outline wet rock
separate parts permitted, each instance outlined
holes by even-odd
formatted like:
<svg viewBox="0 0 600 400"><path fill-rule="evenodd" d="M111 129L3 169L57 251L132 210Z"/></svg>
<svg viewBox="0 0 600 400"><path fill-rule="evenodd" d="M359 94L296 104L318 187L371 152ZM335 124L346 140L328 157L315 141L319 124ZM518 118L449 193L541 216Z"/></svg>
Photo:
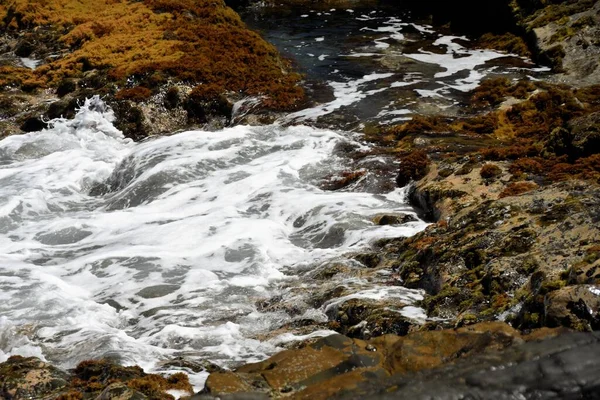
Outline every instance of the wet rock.
<svg viewBox="0 0 600 400"><path fill-rule="evenodd" d="M45 397L50 393L57 393L68 385L69 377L66 373L34 357L11 356L6 362L0 364L0 398L8 400L33 399L37 399Z"/></svg>
<svg viewBox="0 0 600 400"><path fill-rule="evenodd" d="M375 352L366 349L367 342L350 339L341 335L334 335L319 340L315 343L300 349L284 351L261 363L245 365L234 372L222 374L210 374L206 384L206 392L216 395L239 392L261 392L276 398L289 395L305 396L309 393L320 398L325 398L340 388L371 376L387 375L381 364L383 360L384 351ZM396 340L392 337L382 337L371 345L383 349L386 342Z"/></svg>
<svg viewBox="0 0 600 400"><path fill-rule="evenodd" d="M501 351L489 351L470 357L466 357L441 367L409 374L399 374L388 378L361 383L350 391L342 391L334 398L355 399L369 398L374 399L452 399L461 398L494 399L512 399L516 398L533 399L545 398L552 399L576 399L595 398L598 392L600 371L600 360L595 356L600 350L600 335L591 334L567 334L540 341L533 341L520 345L511 346Z"/></svg>
<svg viewBox="0 0 600 400"><path fill-rule="evenodd" d="M455 330L416 332L404 337L385 335L366 341L339 335L328 336L298 349L284 351L260 363L245 365L232 372L211 374L207 380L206 392L213 396L230 395L237 392L240 397L261 394L276 398L283 397L325 399L340 393L348 394L363 387L370 387L369 381L383 386L389 380L412 372L426 370L470 359L475 355L485 353L501 354L502 350L523 343L524 337L504 323L480 324ZM551 331L541 332L540 337L552 335Z"/></svg>
<svg viewBox="0 0 600 400"><path fill-rule="evenodd" d="M47 127L47 123L46 123L39 117L32 117L28 118L21 124L20 129L24 132L33 132L40 131L45 128Z"/></svg>
<svg viewBox="0 0 600 400"><path fill-rule="evenodd" d="M331 320L337 322L336 331L354 338L367 339L386 334L404 335L419 326L419 324L402 315L400 311L406 304L400 300L395 299L377 300L358 298L354 298L342 302L333 306L328 307L327 314Z"/></svg>
<svg viewBox="0 0 600 400"><path fill-rule="evenodd" d="M405 224L411 222L418 221L414 215L401 213L394 213L392 214L380 214L373 217L373 222L377 225L398 225Z"/></svg>
<svg viewBox="0 0 600 400"><path fill-rule="evenodd" d="M578 313L582 306L560 307L556 317L545 318L545 306L555 290L580 291L581 283L596 284L597 269L594 265L598 258L593 244L600 233L596 222L600 207L597 197L600 191L596 185L575 181L560 183L506 197L504 182L507 178L506 170L492 183L484 184L475 176L480 173L475 168L466 178L451 176L439 181L434 164L429 174L416 184L415 191L434 211L445 218L411 238L384 243L382 265L393 265L405 286L427 290L428 295L422 303L429 316L447 318L459 326L503 317L514 322L515 326L522 328L562 325L579 329L583 326L589 327L595 317L584 319ZM458 198L443 193L440 187L447 186L464 194Z"/></svg>
<svg viewBox="0 0 600 400"><path fill-rule="evenodd" d="M372 268L376 267L379 263L381 259L379 254L375 253L363 253L352 256L354 257L352 258L358 261L363 265L368 268Z"/></svg>
<svg viewBox="0 0 600 400"><path fill-rule="evenodd" d="M56 89L56 93L58 97L63 97L70 93L74 92L77 88L76 80L72 79L64 79L58 84Z"/></svg>

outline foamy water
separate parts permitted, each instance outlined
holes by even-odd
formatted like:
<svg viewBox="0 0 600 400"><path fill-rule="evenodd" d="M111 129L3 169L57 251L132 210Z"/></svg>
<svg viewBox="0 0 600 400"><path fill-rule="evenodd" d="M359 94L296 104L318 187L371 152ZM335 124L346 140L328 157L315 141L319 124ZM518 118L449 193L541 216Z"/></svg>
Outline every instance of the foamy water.
<svg viewBox="0 0 600 400"><path fill-rule="evenodd" d="M275 125L258 127L238 126L215 132L191 131L138 143L125 139L112 124L112 113L96 98L87 102L73 120L57 120L45 131L9 137L0 143L0 361L11 354L38 355L69 368L84 359L112 356L153 370L159 361L178 356L214 360L224 365L262 359L276 351L279 345L293 339L289 335L261 343L255 337L278 327L291 317L281 313L259 313L255 306L256 300L276 293L294 269L342 256L346 252L363 248L375 238L412 235L426 225L418 221L400 226L374 226L371 217L382 212L412 212L405 203L402 189L380 195L318 189L319 181L343 169L344 160L335 155L336 144L353 140L350 134L299 126L285 128ZM324 317L324 310L314 310L315 318Z"/></svg>

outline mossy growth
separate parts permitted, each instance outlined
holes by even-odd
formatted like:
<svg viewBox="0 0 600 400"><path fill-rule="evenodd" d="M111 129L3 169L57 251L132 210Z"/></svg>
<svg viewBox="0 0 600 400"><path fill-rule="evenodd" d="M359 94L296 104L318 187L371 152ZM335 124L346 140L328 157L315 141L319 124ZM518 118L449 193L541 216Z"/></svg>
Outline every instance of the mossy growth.
<svg viewBox="0 0 600 400"><path fill-rule="evenodd" d="M486 33L477 40L476 45L477 47L494 49L526 57L531 57L531 52L522 37L509 33L505 33L500 35L491 33Z"/></svg>
<svg viewBox="0 0 600 400"><path fill-rule="evenodd" d="M139 102L147 99L152 95L152 91L146 87L140 86L135 86L137 87L123 89L116 93L115 98L118 100L131 100L135 102Z"/></svg>
<svg viewBox="0 0 600 400"><path fill-rule="evenodd" d="M502 174L502 169L496 165L495 164L487 163L488 164L484 164L480 170L480 176L484 179L488 180L496 178Z"/></svg>
<svg viewBox="0 0 600 400"><path fill-rule="evenodd" d="M593 5L595 1L593 0L582 0L571 2L557 2L553 4L547 4L550 2L544 1L536 1L532 2L528 0L521 0L517 2L521 4L534 3L539 4L533 8L544 9L540 12L532 13L528 19L530 22L532 28L538 28L553 22L563 25L571 21L568 17L577 13L590 9Z"/></svg>
<svg viewBox="0 0 600 400"><path fill-rule="evenodd" d="M412 119L400 125L392 127L387 130L387 134L393 135L398 139L408 135L414 135L430 133L442 133L451 131L447 119L437 116L428 116L414 115Z"/></svg>
<svg viewBox="0 0 600 400"><path fill-rule="evenodd" d="M516 182L511 183L502 190L499 195L499 198L503 198L513 196L517 196L534 190L538 188L538 186L536 183L528 181L522 181Z"/></svg>
<svg viewBox="0 0 600 400"><path fill-rule="evenodd" d="M140 367L136 366L126 367L114 364L106 360L91 360L81 362L73 371L73 378L70 384L70 396L76 396L76 393L81 393L87 396L86 393L96 393L102 390L109 385L116 382L121 382L129 387L142 393L152 400L168 400L174 397L165 392L172 389L186 391L192 393L192 388L186 374L182 373L176 373L167 377L154 374L146 374Z"/></svg>
<svg viewBox="0 0 600 400"><path fill-rule="evenodd" d="M404 156L400 157L400 164L396 181L398 186L401 187L405 186L413 180L418 180L422 178L427 174L429 165L429 160L427 155L424 151L416 150Z"/></svg>
<svg viewBox="0 0 600 400"><path fill-rule="evenodd" d="M16 0L7 5L0 6L0 17L3 29L17 32L41 26L50 26L61 34L59 41L65 51L65 55L32 71L25 68L3 67L0 71L0 85L12 84L30 88L54 86L66 78L81 78L84 72L93 69L104 71L109 80L125 83L126 79L145 80L162 83L168 78L220 88L219 95L227 91L264 97L264 104L268 107L279 109L293 108L304 96L303 91L297 84L300 78L298 74L287 72L290 66L281 59L275 48L245 26L237 14L225 5L224 0L149 0L134 2L123 0L63 0L51 1Z"/></svg>
<svg viewBox="0 0 600 400"><path fill-rule="evenodd" d="M532 82L527 80L520 80L515 83L511 82L508 78L502 77L498 78L485 79L471 94L470 105L476 108L494 107L500 104L509 97L513 97L519 99L525 99L536 89L536 85Z"/></svg>

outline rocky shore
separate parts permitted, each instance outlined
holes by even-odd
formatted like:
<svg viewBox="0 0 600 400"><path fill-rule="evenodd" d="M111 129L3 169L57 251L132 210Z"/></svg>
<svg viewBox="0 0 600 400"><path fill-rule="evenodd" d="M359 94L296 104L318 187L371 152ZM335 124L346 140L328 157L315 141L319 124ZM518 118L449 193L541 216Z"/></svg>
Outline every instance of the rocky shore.
<svg viewBox="0 0 600 400"><path fill-rule="evenodd" d="M327 307L328 322L299 321L282 329L302 334L326 327L341 334L300 343L262 362L227 371L213 367L203 393L193 395L184 373L166 377L146 374L137 367L119 367L106 361L86 362L66 373L33 358L13 357L0 365L0 396L9 399L167 399L175 389L196 399L324 398L595 398L600 388L599 338L600 320L600 41L600 2L584 0L567 2L493 1L483 12L499 16L493 24L469 24L461 10L482 7L478 2L464 0L441 6L436 1L402 5L446 28L475 36L478 45L528 54L554 69L548 80L512 82L502 77L485 81L466 98L461 114L417 116L403 124L366 130L364 138L374 145L370 150L341 149L356 162L375 154L399 159L399 167L380 168L379 174L395 176L398 187L409 185L409 200L432 225L414 237L380 240L367 252L348 255L348 262L327 264L303 273L307 283L303 289L291 286L284 297L259 301L257 308L301 315L305 308ZM104 55L92 46L121 40L108 22L116 18L107 1L93 4L106 8L105 20L87 20L69 0L59 3L76 14L66 21L64 14L49 6L31 12L31 4L24 1L0 8L3 19L3 65L0 70L2 130L10 134L39 129L47 118L70 115L78 100L92 93L103 93L117 113L119 128L135 139L196 125L219 126L231 121L233 103L247 95L264 96L253 122L269 121L270 113L300 106L305 101L299 78L269 44L245 28L238 16L221 2L121 2L156 41L142 55L135 46ZM415 289L413 298L360 298L349 296L371 285ZM201 21L232 40L203 43L212 34L193 36L182 20L194 27ZM411 215L378 215L373 222L380 225L405 223ZM320 4L329 7L369 7L369 3L345 0ZM409 303L422 307L427 315L410 315L394 311ZM356 170L334 189L353 183L362 172ZM353 285L340 285L335 277L358 278ZM315 7L306 1L290 1L293 7ZM25 65L33 61L42 63L34 70ZM216 77L205 72L225 69ZM252 2L231 2L234 7Z"/></svg>
<svg viewBox="0 0 600 400"><path fill-rule="evenodd" d="M222 126L229 123L235 102L251 95L262 100L253 106L268 118L269 112L293 109L303 101L303 90L298 84L300 76L290 70L288 63L280 57L275 48L247 28L236 13L222 1L73 1L42 3L24 0L0 5L1 24L0 107L2 136L39 130L46 126L46 121L57 117L71 118L87 96L100 95L114 110L117 118L116 125L128 137L139 140L151 135L163 134L195 126Z"/></svg>

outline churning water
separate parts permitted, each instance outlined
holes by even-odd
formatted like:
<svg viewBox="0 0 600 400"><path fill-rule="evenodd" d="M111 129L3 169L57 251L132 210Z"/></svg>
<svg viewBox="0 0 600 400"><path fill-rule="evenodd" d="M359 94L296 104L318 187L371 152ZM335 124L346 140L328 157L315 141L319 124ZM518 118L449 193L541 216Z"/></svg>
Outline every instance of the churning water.
<svg viewBox="0 0 600 400"><path fill-rule="evenodd" d="M15 353L41 355L68 367L83 359L114 355L123 361L152 367L153 362L184 352L193 356L228 361L261 359L276 350L278 341L260 342L252 338L279 326L287 317L276 313L260 314L254 307L256 300L277 290L277 282L287 279L281 271L339 256L346 251L360 248L376 237L411 235L424 227L422 221L400 226L375 226L370 219L379 212L408 211L401 188L387 195L320 190L317 182L343 168L342 160L334 154L337 145L353 139L340 133L303 126L238 126L215 132L190 131L137 144L123 137L111 123L112 115L98 98L88 100L73 120L54 120L48 130L7 138L0 142L0 340L0 358Z"/></svg>

